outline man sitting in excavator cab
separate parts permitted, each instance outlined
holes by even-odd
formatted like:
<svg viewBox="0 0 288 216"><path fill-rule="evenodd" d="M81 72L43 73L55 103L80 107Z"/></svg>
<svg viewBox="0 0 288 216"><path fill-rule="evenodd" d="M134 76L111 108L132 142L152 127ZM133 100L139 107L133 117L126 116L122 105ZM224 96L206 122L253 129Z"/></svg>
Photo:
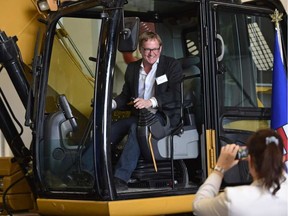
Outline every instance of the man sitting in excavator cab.
<svg viewBox="0 0 288 216"><path fill-rule="evenodd" d="M129 106L131 107L131 116L115 122L112 126L112 144L116 144L125 134L129 134L122 153L115 168L114 177L116 188L120 190L124 190L128 189L127 183L136 167L141 153L138 141L137 131L137 127L140 123L140 115L151 115L151 123L158 122L159 131L162 131L158 138L162 138L170 133L173 128L176 128L180 121L180 105L181 101L180 92L180 86L182 78L182 69L180 64L176 59L167 56L161 55L162 47L162 41L159 35L153 32L143 32L139 38L139 50L143 58L129 64L126 70L125 77L125 82L123 86L122 91L112 102L112 108L116 108L120 109Z"/></svg>

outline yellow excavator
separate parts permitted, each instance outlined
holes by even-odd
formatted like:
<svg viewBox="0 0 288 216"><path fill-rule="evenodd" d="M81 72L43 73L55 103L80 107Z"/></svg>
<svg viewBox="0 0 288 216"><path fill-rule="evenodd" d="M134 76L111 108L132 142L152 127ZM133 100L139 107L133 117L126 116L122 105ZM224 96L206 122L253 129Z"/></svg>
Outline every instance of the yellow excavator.
<svg viewBox="0 0 288 216"><path fill-rule="evenodd" d="M1 1L0 28L0 76L6 71L26 112L22 119L16 118L17 107L9 104L9 94L0 89L0 128L14 157L0 157L0 212L4 215L11 215L18 212L34 212L41 215L165 215L193 213L192 202L199 187L213 169L221 147L232 142L244 146L248 137L259 128L270 127L271 97L275 25L271 17L277 16L283 44L284 61L287 67L287 19L287 5L277 0L230 1L190 0L183 1L165 0L12 0ZM178 59L182 66L183 72L181 95L181 122L178 133L159 138L155 135L161 128L152 127L143 115L138 137L142 154L128 184L128 191L118 191L114 184L113 175L115 165L121 153L126 137L119 141L118 145L111 145L111 125L116 121L130 114L130 110L112 110L112 98L121 92L126 64L139 58L137 50L139 32L154 31L160 35L163 41L162 53ZM246 161L241 161L235 168L225 174L222 186L247 184L251 182ZM22 136L24 126L31 132L31 140L27 141Z"/></svg>

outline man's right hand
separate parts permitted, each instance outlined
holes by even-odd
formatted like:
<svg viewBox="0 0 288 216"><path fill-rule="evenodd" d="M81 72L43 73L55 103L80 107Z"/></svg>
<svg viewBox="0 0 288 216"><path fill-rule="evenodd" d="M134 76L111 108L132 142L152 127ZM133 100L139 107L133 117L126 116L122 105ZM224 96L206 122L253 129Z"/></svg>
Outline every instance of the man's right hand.
<svg viewBox="0 0 288 216"><path fill-rule="evenodd" d="M146 100L142 98L137 98L133 101L134 103L134 107L137 109L150 108L152 106L152 102L148 99L149 100Z"/></svg>

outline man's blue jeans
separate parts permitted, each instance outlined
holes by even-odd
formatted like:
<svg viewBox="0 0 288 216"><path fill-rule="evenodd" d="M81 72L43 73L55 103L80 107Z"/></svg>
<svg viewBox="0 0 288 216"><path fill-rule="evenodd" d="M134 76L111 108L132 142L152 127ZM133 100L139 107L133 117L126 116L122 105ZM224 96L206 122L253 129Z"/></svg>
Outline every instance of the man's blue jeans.
<svg viewBox="0 0 288 216"><path fill-rule="evenodd" d="M116 165L115 170L114 176L127 182L130 178L133 172L137 165L139 157L140 157L140 149L137 138L137 118L135 117L129 117L131 118L120 120L123 121L128 121L130 124L130 126L128 134L128 138L121 155ZM114 125L112 127L112 133L120 127L113 127Z"/></svg>
<svg viewBox="0 0 288 216"><path fill-rule="evenodd" d="M127 182L137 165L138 159L140 155L140 149L137 140L137 126L138 120L136 116L131 116L131 117L123 119L113 123L111 130L111 145L118 145L121 140L128 134L128 139L120 158L115 168L115 176ZM90 162L93 161L93 146L91 142L87 147L83 153L81 163L81 168L92 173L94 172L93 163Z"/></svg>
<svg viewBox="0 0 288 216"><path fill-rule="evenodd" d="M120 120L124 122L121 122L116 128L115 126L117 125L112 125L112 134L114 130L117 136L120 133L116 131L120 124L121 126L122 124L121 130L124 130L125 126L127 132L127 122L131 123L130 124L129 132L128 134L128 138L117 164L116 164L114 176L126 182L129 180L133 172L137 166L138 160L140 156L141 153L137 137L137 132L138 120L137 118L132 116L132 117L126 119ZM166 124L164 119L162 115L156 113L155 117L159 120L162 125Z"/></svg>

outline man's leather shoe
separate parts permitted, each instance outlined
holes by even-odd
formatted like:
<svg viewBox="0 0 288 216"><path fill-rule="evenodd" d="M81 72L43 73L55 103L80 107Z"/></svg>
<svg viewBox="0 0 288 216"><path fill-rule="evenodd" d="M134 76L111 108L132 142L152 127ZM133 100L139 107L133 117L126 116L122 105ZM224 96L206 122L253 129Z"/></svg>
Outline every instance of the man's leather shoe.
<svg viewBox="0 0 288 216"><path fill-rule="evenodd" d="M118 191L124 191L128 190L128 187L127 183L123 180L116 177L114 177L114 183L117 190Z"/></svg>

